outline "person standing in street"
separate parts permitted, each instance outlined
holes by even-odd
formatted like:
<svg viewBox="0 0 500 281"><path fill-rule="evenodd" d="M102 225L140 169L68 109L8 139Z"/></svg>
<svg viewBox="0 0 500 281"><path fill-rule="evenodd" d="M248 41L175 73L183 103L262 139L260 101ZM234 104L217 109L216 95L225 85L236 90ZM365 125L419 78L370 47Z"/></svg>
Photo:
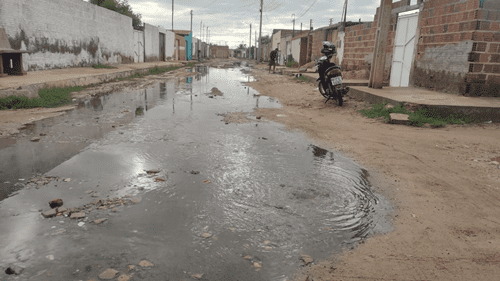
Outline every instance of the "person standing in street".
<svg viewBox="0 0 500 281"><path fill-rule="evenodd" d="M278 48L274 49L276 50L271 51L270 55L269 68L269 74L271 71L271 66L273 69L273 73L275 73L276 65L276 60L278 53Z"/></svg>

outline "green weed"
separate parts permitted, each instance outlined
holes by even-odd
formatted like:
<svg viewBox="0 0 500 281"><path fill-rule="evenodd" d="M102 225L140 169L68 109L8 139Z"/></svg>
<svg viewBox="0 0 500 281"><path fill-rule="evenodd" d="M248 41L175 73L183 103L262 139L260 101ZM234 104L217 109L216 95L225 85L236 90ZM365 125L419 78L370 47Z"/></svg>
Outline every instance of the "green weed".
<svg viewBox="0 0 500 281"><path fill-rule="evenodd" d="M0 110L13 109L20 109L42 107L54 107L70 103L71 101L71 97L70 92L74 92L81 91L84 87L76 86L77 87L55 88L43 89L38 92L40 98L31 98L20 96L9 96L5 98L0 98Z"/></svg>
<svg viewBox="0 0 500 281"><path fill-rule="evenodd" d="M109 69L116 69L117 67L110 66L108 65L97 64L92 66L92 67L96 69L104 69L102 68Z"/></svg>

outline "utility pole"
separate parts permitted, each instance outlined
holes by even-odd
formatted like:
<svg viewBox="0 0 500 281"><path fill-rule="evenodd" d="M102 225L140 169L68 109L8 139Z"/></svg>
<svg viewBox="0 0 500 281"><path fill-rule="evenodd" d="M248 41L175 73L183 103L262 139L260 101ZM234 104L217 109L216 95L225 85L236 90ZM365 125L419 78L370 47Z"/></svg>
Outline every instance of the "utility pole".
<svg viewBox="0 0 500 281"><path fill-rule="evenodd" d="M371 88L382 88L383 78L384 78L386 55L387 42L389 31L391 16L392 4L392 0L381 0L376 36L374 53L371 67L370 71L369 86Z"/></svg>
<svg viewBox="0 0 500 281"><path fill-rule="evenodd" d="M174 0L172 0L172 32L174 29Z"/></svg>
<svg viewBox="0 0 500 281"><path fill-rule="evenodd" d="M348 0L345 0L344 6L343 9L342 18L341 20L342 26L341 30L344 31L345 31L346 25L346 16L347 10Z"/></svg>
<svg viewBox="0 0 500 281"><path fill-rule="evenodd" d="M254 41L255 43L254 47L255 45L255 53L254 58L257 62L258 57L257 54L258 54L257 43L257 32L255 29L255 34L254 39L255 37Z"/></svg>
<svg viewBox="0 0 500 281"><path fill-rule="evenodd" d="M207 26L205 35L206 45L208 48L208 26ZM205 56L206 56L208 52L209 51L205 51L204 57Z"/></svg>
<svg viewBox="0 0 500 281"><path fill-rule="evenodd" d="M313 29L312 24L313 20L311 18L310 21L310 28L311 32Z"/></svg>
<svg viewBox="0 0 500 281"><path fill-rule="evenodd" d="M301 35L302 33L302 21L301 24L301 30L300 28L301 31Z"/></svg>
<svg viewBox="0 0 500 281"><path fill-rule="evenodd" d="M192 9L190 13L191 15L191 27L190 30L192 34L192 23L193 15L193 11Z"/></svg>
<svg viewBox="0 0 500 281"><path fill-rule="evenodd" d="M293 18L292 23L293 21L293 26L292 37L294 37L294 33L295 19L295 14L292 14Z"/></svg>
<svg viewBox="0 0 500 281"><path fill-rule="evenodd" d="M249 47L248 51L249 49L248 59L250 59L251 49L251 37L252 31L251 33L252 26L250 23L250 36L249 43Z"/></svg>
<svg viewBox="0 0 500 281"><path fill-rule="evenodd" d="M262 44L261 40L262 40L261 34L262 26L262 14L263 0L261 0L260 13L260 19L259 36L259 58L259 62L262 61Z"/></svg>

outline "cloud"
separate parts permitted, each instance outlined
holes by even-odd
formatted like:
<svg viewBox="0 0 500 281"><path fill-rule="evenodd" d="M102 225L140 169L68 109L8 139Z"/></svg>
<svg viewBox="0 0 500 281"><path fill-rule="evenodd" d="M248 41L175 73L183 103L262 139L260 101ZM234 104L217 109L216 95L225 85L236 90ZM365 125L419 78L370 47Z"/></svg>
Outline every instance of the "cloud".
<svg viewBox="0 0 500 281"><path fill-rule="evenodd" d="M250 29L249 25L252 24L252 43L257 30L258 34L260 16L259 9L261 0L174 0L174 29L190 30L191 24L191 18L190 11L193 10L193 19L192 24L194 36L200 38L200 23L206 25L202 33L206 33L206 26L210 26L210 42L223 42L227 41L230 47L235 47L243 41L248 44ZM313 19L313 27L317 28L329 25L331 17L334 23L340 22L344 5L344 0L264 0L262 35L271 35L273 29L292 29L292 13L296 17L295 29L300 31L300 24L303 24L302 30L309 29L310 19ZM170 29L172 24L172 0L128 0L134 12L142 14L142 20L148 24L157 25ZM348 0L347 20L354 21L371 21L381 0Z"/></svg>

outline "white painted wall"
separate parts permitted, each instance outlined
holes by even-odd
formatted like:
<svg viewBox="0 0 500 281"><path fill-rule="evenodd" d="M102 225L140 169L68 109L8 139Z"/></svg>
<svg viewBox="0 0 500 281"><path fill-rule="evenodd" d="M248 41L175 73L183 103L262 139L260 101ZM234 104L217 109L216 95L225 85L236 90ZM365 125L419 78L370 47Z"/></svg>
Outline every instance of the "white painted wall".
<svg viewBox="0 0 500 281"><path fill-rule="evenodd" d="M167 60L167 61L172 60L174 60L175 54L175 33L171 31L167 30L165 30L165 37L166 41L165 50L165 56Z"/></svg>
<svg viewBox="0 0 500 281"><path fill-rule="evenodd" d="M158 27L145 23L144 24L145 43L145 60L146 62L153 61L158 61L159 59L159 32L160 32Z"/></svg>
<svg viewBox="0 0 500 281"><path fill-rule="evenodd" d="M301 38L297 38L292 41L292 48L291 53L294 60L295 61L298 63L300 58L300 46Z"/></svg>
<svg viewBox="0 0 500 281"><path fill-rule="evenodd" d="M342 63L342 62L344 51L344 44L345 32L341 31L339 31L338 34L338 40L336 44L335 44L337 47L337 56L340 66Z"/></svg>
<svg viewBox="0 0 500 281"><path fill-rule="evenodd" d="M272 46L272 50L276 49L274 48L279 48L279 44L281 39L281 31L278 31L278 32L272 35L272 40L271 38Z"/></svg>
<svg viewBox="0 0 500 281"><path fill-rule="evenodd" d="M25 70L34 70L73 66L80 66L101 63L118 63L134 61L134 36L131 18L101 7L83 1L67 0L0 0L0 27L4 28L14 48L23 48L31 52L23 55L24 66Z"/></svg>

